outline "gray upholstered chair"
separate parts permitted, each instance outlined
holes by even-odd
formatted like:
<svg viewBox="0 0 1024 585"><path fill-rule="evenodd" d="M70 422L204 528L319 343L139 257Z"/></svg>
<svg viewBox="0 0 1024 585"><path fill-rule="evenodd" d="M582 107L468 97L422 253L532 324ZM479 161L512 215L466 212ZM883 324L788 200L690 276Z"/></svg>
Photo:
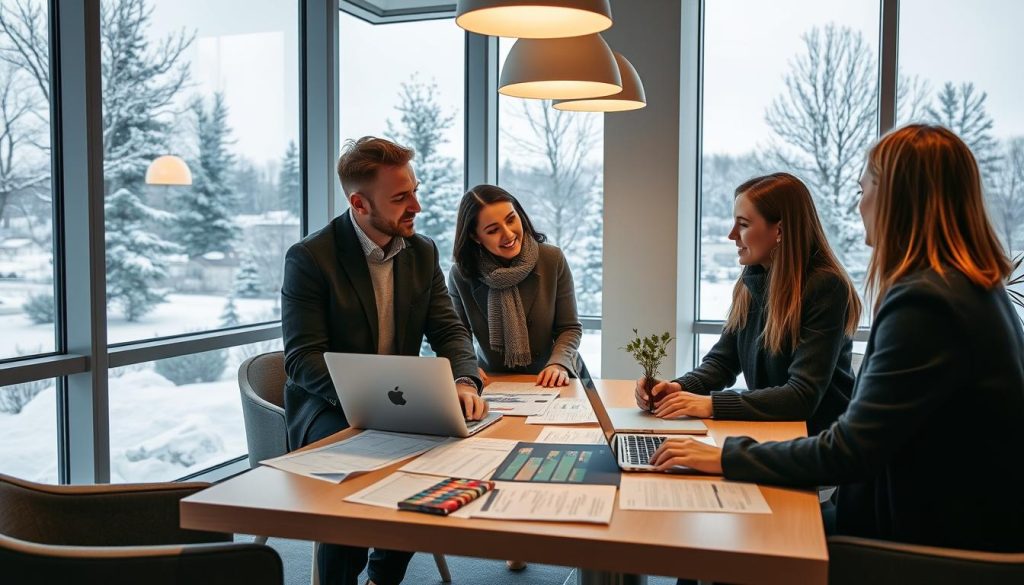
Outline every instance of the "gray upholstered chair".
<svg viewBox="0 0 1024 585"><path fill-rule="evenodd" d="M261 354L248 359L240 365L238 376L241 395L250 466L255 467L263 460L283 455L289 451L285 418L283 394L286 380L282 351ZM433 554L442 582L451 583L451 576L445 557L440 554ZM315 558L316 546L314 542L313 580L314 584L318 581ZM267 537L257 537L255 543L266 543Z"/></svg>
<svg viewBox="0 0 1024 585"><path fill-rule="evenodd" d="M175 483L69 486L44 485L0 475L0 578L5 583L98 583L118 585L131 583L200 585L210 583L240 582L249 585L280 585L283 581L282 561L274 550L262 545L231 542L233 535L180 529L179 500L208 486L204 483Z"/></svg>
<svg viewBox="0 0 1024 585"><path fill-rule="evenodd" d="M993 553L904 544L878 540L837 536L828 538L830 585L849 585L869 583L873 585L961 585L971 583L983 583L987 585L1019 585L1024 582L1024 553Z"/></svg>

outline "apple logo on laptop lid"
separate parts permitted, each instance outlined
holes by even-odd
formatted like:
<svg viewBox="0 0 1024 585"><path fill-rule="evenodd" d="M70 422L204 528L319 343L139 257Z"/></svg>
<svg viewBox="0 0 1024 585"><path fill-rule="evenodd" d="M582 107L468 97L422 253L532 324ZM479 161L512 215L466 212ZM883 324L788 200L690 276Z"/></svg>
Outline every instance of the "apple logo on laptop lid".
<svg viewBox="0 0 1024 585"><path fill-rule="evenodd" d="M399 390L399 386L396 386L395 388L387 393L389 400L394 404L399 406L403 406L408 402L404 399L403 392Z"/></svg>

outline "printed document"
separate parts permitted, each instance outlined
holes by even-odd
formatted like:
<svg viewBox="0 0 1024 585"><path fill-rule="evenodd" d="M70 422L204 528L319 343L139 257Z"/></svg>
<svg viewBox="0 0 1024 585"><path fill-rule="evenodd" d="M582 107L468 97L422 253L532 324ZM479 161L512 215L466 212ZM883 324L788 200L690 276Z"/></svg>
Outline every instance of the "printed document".
<svg viewBox="0 0 1024 585"><path fill-rule="evenodd" d="M597 419L587 399L573 398L556 398L544 414L527 417L526 424L581 424L596 423Z"/></svg>
<svg viewBox="0 0 1024 585"><path fill-rule="evenodd" d="M350 438L316 449L294 453L260 462L281 470L335 483L339 483L352 473L375 470L419 454L451 440L445 437L366 430Z"/></svg>
<svg viewBox="0 0 1024 585"><path fill-rule="evenodd" d="M581 444L602 444L606 442L605 436L600 428L584 428L544 427L540 434L533 442L538 443Z"/></svg>
<svg viewBox="0 0 1024 585"><path fill-rule="evenodd" d="M530 416L543 414L554 400L559 396L559 391L541 387L528 383L495 382L485 387L482 396L489 404L490 411L501 413L508 416Z"/></svg>
<svg viewBox="0 0 1024 585"><path fill-rule="evenodd" d="M609 525L614 507L616 487L606 485L576 485L572 486L529 483L496 482L495 489L482 497L483 503L471 513L472 518L593 523Z"/></svg>
<svg viewBox="0 0 1024 585"><path fill-rule="evenodd" d="M468 438L444 444L424 454L403 466L400 471L436 476L483 480L489 478L516 445L518 441L487 438Z"/></svg>
<svg viewBox="0 0 1024 585"><path fill-rule="evenodd" d="M438 477L396 472L365 488L346 497L343 501L393 509L398 509L397 505L399 501L406 499L438 483Z"/></svg>
<svg viewBox="0 0 1024 585"><path fill-rule="evenodd" d="M770 514L771 510L757 485L748 483L696 480L660 477L649 474L640 475L622 474L619 498L619 508L626 510L660 510L698 512L721 512L763 514Z"/></svg>

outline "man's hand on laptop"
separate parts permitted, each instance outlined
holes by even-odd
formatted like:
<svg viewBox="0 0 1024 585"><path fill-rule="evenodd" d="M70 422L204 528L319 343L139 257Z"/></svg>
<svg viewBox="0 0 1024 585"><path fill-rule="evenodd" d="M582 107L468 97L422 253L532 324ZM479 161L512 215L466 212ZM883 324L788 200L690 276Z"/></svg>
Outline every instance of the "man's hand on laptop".
<svg viewBox="0 0 1024 585"><path fill-rule="evenodd" d="M455 385L466 420L482 420L487 414L489 409L488 404L482 397L480 397L475 386L460 383Z"/></svg>
<svg viewBox="0 0 1024 585"><path fill-rule="evenodd" d="M722 461L722 449L716 446L708 445L690 438L670 438L662 443L650 460L650 464L655 466L659 471L667 471L677 466L682 466L706 473L719 475L723 474Z"/></svg>
<svg viewBox="0 0 1024 585"><path fill-rule="evenodd" d="M657 381L651 390L651 394L655 403L656 408L660 400L674 393L681 392L683 387L678 383L673 381ZM648 398L646 390L644 388L644 378L642 377L637 380L635 388L635 397L638 407L644 410L648 410Z"/></svg>

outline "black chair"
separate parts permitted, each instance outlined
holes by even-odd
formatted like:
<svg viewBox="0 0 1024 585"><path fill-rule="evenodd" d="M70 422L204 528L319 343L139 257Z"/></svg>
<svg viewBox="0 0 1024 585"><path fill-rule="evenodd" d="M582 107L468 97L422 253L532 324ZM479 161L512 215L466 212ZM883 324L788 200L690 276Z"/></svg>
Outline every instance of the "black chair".
<svg viewBox="0 0 1024 585"><path fill-rule="evenodd" d="M185 530L180 527L179 500L209 486L204 483L168 483L72 486L43 485L0 474L0 578L6 584L92 583L110 585L145 583L149 585L197 585L237 582L253 585L281 585L283 581L282 562L275 550L263 545L233 542L230 534Z"/></svg>
<svg viewBox="0 0 1024 585"><path fill-rule="evenodd" d="M838 536L828 538L829 559L829 585L861 585L867 583L874 585L960 585L980 583L987 585L1021 585L1024 581L1024 553L995 553L904 544L878 540Z"/></svg>

